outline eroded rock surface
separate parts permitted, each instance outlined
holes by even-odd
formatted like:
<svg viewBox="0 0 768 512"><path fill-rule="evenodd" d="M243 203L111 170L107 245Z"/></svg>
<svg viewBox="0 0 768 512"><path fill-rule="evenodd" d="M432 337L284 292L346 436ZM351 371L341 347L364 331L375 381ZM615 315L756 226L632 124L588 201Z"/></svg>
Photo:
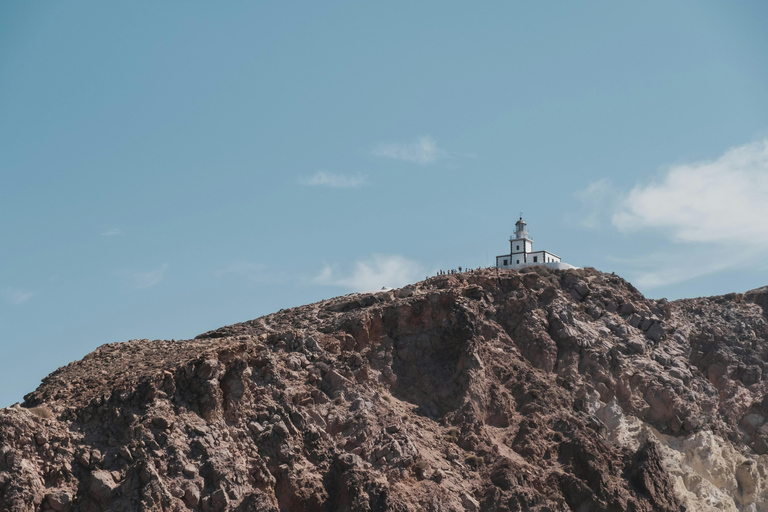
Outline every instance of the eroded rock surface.
<svg viewBox="0 0 768 512"><path fill-rule="evenodd" d="M345 296L280 312L181 341L139 340L107 345L51 374L23 405L0 410L0 502L5 510L103 511L107 510L296 511L463 510L553 511L768 511L768 323L768 290L672 302L647 300L622 278L588 269L556 271L533 267L522 271L492 269L434 278L398 290Z"/></svg>

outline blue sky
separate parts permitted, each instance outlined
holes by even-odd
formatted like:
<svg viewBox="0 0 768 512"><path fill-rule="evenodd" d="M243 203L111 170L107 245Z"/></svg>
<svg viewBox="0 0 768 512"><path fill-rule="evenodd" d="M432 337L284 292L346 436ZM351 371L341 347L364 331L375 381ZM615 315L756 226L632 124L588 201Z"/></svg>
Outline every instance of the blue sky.
<svg viewBox="0 0 768 512"><path fill-rule="evenodd" d="M768 4L762 1L598 2L419 2L52 2L0 2L0 407L21 400L45 375L105 343L138 338L184 339L220 326L352 291L402 285L440 269L487 265L506 250L518 214L523 211L537 249L551 250L573 264L621 274L648 296L676 298L742 291L768 284Z"/></svg>

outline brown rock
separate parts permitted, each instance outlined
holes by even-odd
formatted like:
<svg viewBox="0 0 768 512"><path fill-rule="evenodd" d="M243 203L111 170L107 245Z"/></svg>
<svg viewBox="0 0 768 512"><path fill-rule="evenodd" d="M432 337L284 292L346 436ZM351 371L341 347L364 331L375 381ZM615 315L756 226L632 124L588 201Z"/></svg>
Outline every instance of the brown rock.
<svg viewBox="0 0 768 512"><path fill-rule="evenodd" d="M670 511L683 509L654 442L698 447L693 436L719 436L725 452L740 454L732 472L733 502L743 509L768 501L767 487L756 453L768 453L768 383L765 379L768 340L768 294L764 291L670 302L648 300L622 278L588 269L558 271L534 267L523 270L480 270L435 278L391 292L355 294L276 313L180 341L140 340L104 345L82 360L58 369L18 407L0 410L0 499L8 510L171 510L183 506L199 510L515 510ZM697 508L695 485L687 496L689 510ZM684 467L674 469L685 478L697 478Z"/></svg>
<svg viewBox="0 0 768 512"><path fill-rule="evenodd" d="M57 512L68 512L71 508L73 495L68 490L62 489L56 489L47 493L46 498L47 502L50 507Z"/></svg>
<svg viewBox="0 0 768 512"><path fill-rule="evenodd" d="M186 487L184 493L183 500L186 505L191 508L195 508L199 505L200 499L200 491L196 485L192 484Z"/></svg>
<svg viewBox="0 0 768 512"><path fill-rule="evenodd" d="M211 496L211 503L213 510L218 511L222 511L226 510L229 505L230 501L229 497L226 492L222 489L216 489Z"/></svg>
<svg viewBox="0 0 768 512"><path fill-rule="evenodd" d="M120 486L114 480L112 475L109 471L99 470L91 472L91 476L89 488L89 494L100 503L105 504L109 503L113 497L115 490Z"/></svg>
<svg viewBox="0 0 768 512"><path fill-rule="evenodd" d="M638 452L634 463L630 471L630 478L637 487L650 501L656 511L679 511L681 506L679 499L661 461L661 456L655 444L647 442Z"/></svg>

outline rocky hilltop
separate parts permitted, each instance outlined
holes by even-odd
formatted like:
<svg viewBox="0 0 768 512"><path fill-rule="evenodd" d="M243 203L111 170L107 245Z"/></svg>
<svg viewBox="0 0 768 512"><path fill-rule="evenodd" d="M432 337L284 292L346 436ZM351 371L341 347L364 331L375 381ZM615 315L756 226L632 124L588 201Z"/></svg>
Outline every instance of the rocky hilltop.
<svg viewBox="0 0 768 512"><path fill-rule="evenodd" d="M491 269L433 278L401 289L349 295L280 312L181 341L139 340L105 345L49 375L21 404L0 411L0 502L4 511L182 510L221 511L683 511L768 511L768 287L746 293L672 302L646 299L623 278L589 269L561 271L532 266L522 271Z"/></svg>

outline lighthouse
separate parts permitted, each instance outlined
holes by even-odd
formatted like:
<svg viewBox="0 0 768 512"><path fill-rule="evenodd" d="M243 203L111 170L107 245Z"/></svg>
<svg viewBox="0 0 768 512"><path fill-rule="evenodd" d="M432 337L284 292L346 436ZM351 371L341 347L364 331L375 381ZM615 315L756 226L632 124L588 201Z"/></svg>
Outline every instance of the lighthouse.
<svg viewBox="0 0 768 512"><path fill-rule="evenodd" d="M519 219L515 224L515 229L514 236L510 237L510 253L496 257L496 266L500 268L508 268L517 269L533 265L542 265L556 269L564 269L577 268L569 264L562 262L560 257L555 254L545 250L537 251L533 251L533 242L527 228L527 224L520 215Z"/></svg>

